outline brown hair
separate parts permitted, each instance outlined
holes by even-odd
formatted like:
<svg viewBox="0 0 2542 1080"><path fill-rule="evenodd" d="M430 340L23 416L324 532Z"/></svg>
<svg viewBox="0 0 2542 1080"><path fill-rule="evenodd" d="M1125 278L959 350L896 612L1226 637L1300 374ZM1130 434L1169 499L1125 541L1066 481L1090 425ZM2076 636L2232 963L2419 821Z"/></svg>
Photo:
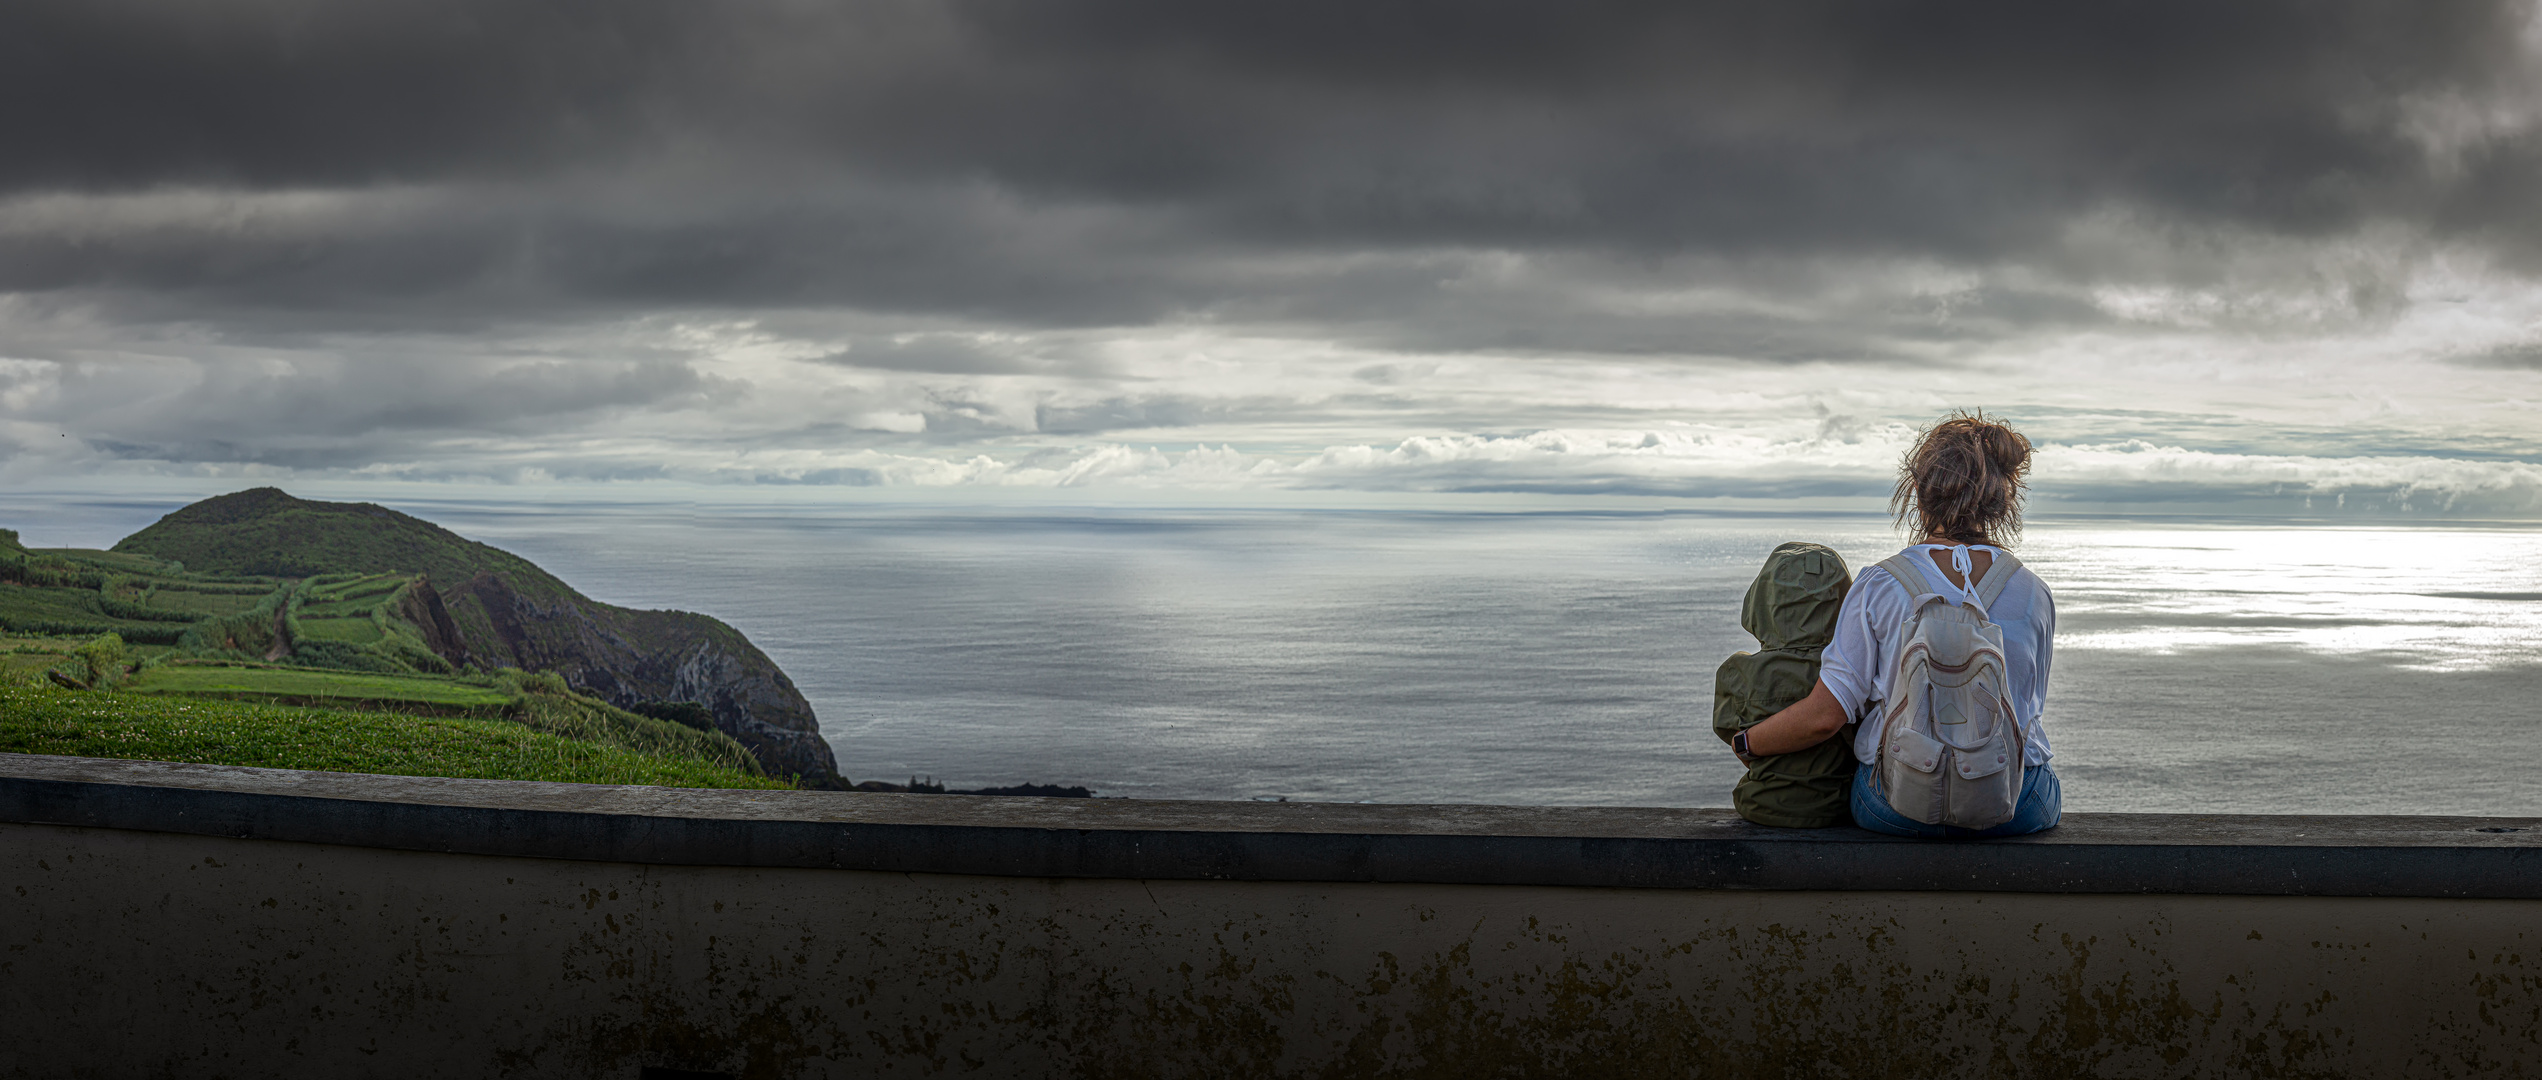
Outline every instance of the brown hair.
<svg viewBox="0 0 2542 1080"><path fill-rule="evenodd" d="M1892 514L1901 526L1913 525L1916 541L1938 536L1955 543L1983 543L2004 547L2019 534L2025 483L2032 449L2030 442L2013 428L1982 413L1958 410L1923 432L1901 461L1901 475L1891 498Z"/></svg>

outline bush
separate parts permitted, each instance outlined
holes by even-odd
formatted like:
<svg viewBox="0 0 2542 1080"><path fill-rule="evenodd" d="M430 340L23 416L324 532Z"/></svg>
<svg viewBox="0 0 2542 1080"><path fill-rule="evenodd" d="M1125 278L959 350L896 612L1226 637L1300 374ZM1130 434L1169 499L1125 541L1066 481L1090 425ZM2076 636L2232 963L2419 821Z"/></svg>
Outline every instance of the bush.
<svg viewBox="0 0 2542 1080"><path fill-rule="evenodd" d="M202 618L201 614L149 607L143 604L123 600L102 592L97 599L100 611L109 616L140 621L148 621L178 623L190 623L198 621Z"/></svg>
<svg viewBox="0 0 2542 1080"><path fill-rule="evenodd" d="M158 582L156 587L167 591L188 592L211 595L265 595L273 592L278 586L268 583L246 582L228 583L179 580Z"/></svg>
<svg viewBox="0 0 2542 1080"><path fill-rule="evenodd" d="M689 701L646 701L626 705L628 711L655 719L668 721L699 730L710 731L718 730L712 712L700 703Z"/></svg>
<svg viewBox="0 0 2542 1080"><path fill-rule="evenodd" d="M282 638L285 644L296 652L298 647L305 639L298 617L298 611L307 597L312 585L312 579L302 581L290 588L280 606Z"/></svg>
<svg viewBox="0 0 2542 1080"><path fill-rule="evenodd" d="M247 611L198 621L183 629L175 644L191 654L260 660L275 643L275 612L287 599L286 590L277 588L269 592L263 601Z"/></svg>
<svg viewBox="0 0 2542 1080"><path fill-rule="evenodd" d="M555 671L528 672L506 667L493 674L496 687L516 697L504 716L539 732L640 752L702 760L753 775L764 775L764 770L747 749L727 735L710 727L702 730L626 710L574 691Z"/></svg>
<svg viewBox="0 0 2542 1080"><path fill-rule="evenodd" d="M447 660L422 645L402 636L389 636L373 648L384 653L413 670L428 674L447 675L456 674L456 668Z"/></svg>
<svg viewBox="0 0 2542 1080"><path fill-rule="evenodd" d="M130 644L178 645L191 628L172 624L161 627L122 627L93 623L79 623L42 619L25 619L0 615L0 629L16 634L52 636L90 636L109 633L118 634Z"/></svg>
<svg viewBox="0 0 2542 1080"><path fill-rule="evenodd" d="M102 572L83 568L59 556L10 554L0 557L0 580L40 587L71 587L97 589L106 583L108 575Z"/></svg>
<svg viewBox="0 0 2542 1080"><path fill-rule="evenodd" d="M562 676L552 671L527 672L518 668L504 667L494 673L495 684L503 691L516 695L540 694L553 695L569 695L574 692Z"/></svg>
<svg viewBox="0 0 2542 1080"><path fill-rule="evenodd" d="M82 688L105 689L121 681L128 673L128 657L124 640L119 635L110 632L99 636L75 648L69 661L54 669L60 682L64 677Z"/></svg>

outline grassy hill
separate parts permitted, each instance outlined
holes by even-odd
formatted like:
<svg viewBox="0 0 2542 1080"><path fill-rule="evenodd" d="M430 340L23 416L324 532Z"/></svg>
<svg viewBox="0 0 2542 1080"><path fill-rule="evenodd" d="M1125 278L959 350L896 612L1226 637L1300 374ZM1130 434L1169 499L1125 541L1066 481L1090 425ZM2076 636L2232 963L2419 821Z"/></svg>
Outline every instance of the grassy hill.
<svg viewBox="0 0 2542 1080"><path fill-rule="evenodd" d="M195 638L144 630L188 649L240 660L281 660L351 670L429 674L510 667L558 674L575 690L624 709L651 712L692 702L712 716L715 727L746 746L771 774L835 784L836 763L806 701L782 671L739 632L711 617L687 612L630 610L592 600L525 559L457 535L430 522L374 505L318 502L264 487L209 499L178 510L99 555L201 575L295 583L251 607L199 623ZM71 611L50 625L72 625Z"/></svg>
<svg viewBox="0 0 2542 1080"><path fill-rule="evenodd" d="M181 563L186 569L217 574L291 578L398 571L422 574L443 585L463 582L481 573L502 574L527 595L563 595L573 590L527 560L482 543L470 541L428 521L371 504L340 504L297 499L276 488L258 488L196 502L117 542L113 552Z"/></svg>
<svg viewBox="0 0 2542 1080"><path fill-rule="evenodd" d="M736 630L705 615L631 610L592 601L531 562L405 514L370 505L315 502L260 488L189 505L105 551L25 548L15 533L0 529L0 684L33 679L135 701L168 698L389 712L415 718L500 720L561 737L829 786L842 786L808 705L781 670Z"/></svg>

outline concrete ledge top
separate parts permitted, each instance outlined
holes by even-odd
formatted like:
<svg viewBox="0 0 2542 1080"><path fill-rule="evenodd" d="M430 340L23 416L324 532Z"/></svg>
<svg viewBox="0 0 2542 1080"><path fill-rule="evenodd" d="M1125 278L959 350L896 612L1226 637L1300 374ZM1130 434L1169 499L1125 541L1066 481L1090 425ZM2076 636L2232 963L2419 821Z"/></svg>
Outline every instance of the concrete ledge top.
<svg viewBox="0 0 2542 1080"><path fill-rule="evenodd" d="M86 826L472 854L674 864L858 869L1023 876L1526 884L1715 889L1862 889L2542 898L2542 818L2262 815L2068 814L2059 828L2036 836L1972 842L1910 842L1853 829L1787 830L1756 826L1718 809L1150 801L687 789L369 775L0 753L0 822Z"/></svg>

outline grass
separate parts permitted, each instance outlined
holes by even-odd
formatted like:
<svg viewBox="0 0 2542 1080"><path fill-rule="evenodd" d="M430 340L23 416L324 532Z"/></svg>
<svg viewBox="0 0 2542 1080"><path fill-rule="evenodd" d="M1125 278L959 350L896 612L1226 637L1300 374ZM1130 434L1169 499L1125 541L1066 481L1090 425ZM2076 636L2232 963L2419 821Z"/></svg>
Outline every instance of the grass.
<svg viewBox="0 0 2542 1080"><path fill-rule="evenodd" d="M303 635L313 639L340 641L360 645L372 644L381 641L384 635L370 617L309 617L304 614L298 624Z"/></svg>
<svg viewBox="0 0 2542 1080"><path fill-rule="evenodd" d="M119 693L282 705L344 708L425 716L500 719L546 735L663 758L685 759L752 775L762 773L759 764L741 744L721 732L697 730L675 723L638 715L571 692L562 679L551 674L500 673L488 680L233 664L178 662L151 665L115 688Z"/></svg>
<svg viewBox="0 0 2542 1080"><path fill-rule="evenodd" d="M105 614L100 608L98 593L89 589L32 587L11 583L0 583L0 628L43 627L57 624L110 629L161 629L183 625L121 618Z"/></svg>
<svg viewBox="0 0 2542 1080"><path fill-rule="evenodd" d="M148 601L149 607L207 616L233 614L251 609L259 603L265 594L207 593L161 587Z"/></svg>
<svg viewBox="0 0 2542 1080"><path fill-rule="evenodd" d="M688 787L778 789L792 785L695 760L659 756L540 733L508 721L428 718L392 714L101 692L76 692L36 686L0 686L0 752L172 761L361 773Z"/></svg>
<svg viewBox="0 0 2542 1080"><path fill-rule="evenodd" d="M500 689L459 680L434 677L267 667L171 663L145 669L124 687L125 692L143 694L184 694L297 703L319 703L355 706L364 703L408 702L493 715L501 712L514 698Z"/></svg>
<svg viewBox="0 0 2542 1080"><path fill-rule="evenodd" d="M13 684L40 676L42 672L67 660L81 643L80 639L60 638L32 638L9 636L0 638L0 680Z"/></svg>
<svg viewBox="0 0 2542 1080"><path fill-rule="evenodd" d="M230 579L187 576L183 577L160 577L151 579L164 591L178 591L208 594L260 597L272 592L285 582L272 579Z"/></svg>
<svg viewBox="0 0 2542 1080"><path fill-rule="evenodd" d="M505 716L530 728L563 737L616 746L640 752L702 760L754 774L763 774L761 764L737 741L721 731L701 730L671 721L644 716L571 691L562 678L552 673L527 673L509 669L497 673L493 682L504 691L517 695Z"/></svg>
<svg viewBox="0 0 2542 1080"><path fill-rule="evenodd" d="M49 555L67 558L106 569L126 573L152 575L164 574L170 571L168 564L159 558L143 554L71 548L37 548L26 550L35 555Z"/></svg>
<svg viewBox="0 0 2542 1080"><path fill-rule="evenodd" d="M348 580L329 582L313 582L309 594L310 603L327 602L344 603L359 606L359 602L374 598L386 598L412 579L411 575L395 573L364 575Z"/></svg>

